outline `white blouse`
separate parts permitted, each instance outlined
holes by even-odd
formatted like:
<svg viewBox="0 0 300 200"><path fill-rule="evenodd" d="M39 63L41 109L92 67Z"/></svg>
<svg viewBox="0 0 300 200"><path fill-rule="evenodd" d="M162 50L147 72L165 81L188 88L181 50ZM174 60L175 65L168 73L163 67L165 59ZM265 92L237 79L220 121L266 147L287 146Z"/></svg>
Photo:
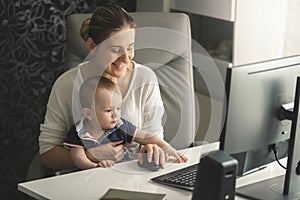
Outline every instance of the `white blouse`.
<svg viewBox="0 0 300 200"><path fill-rule="evenodd" d="M83 82L82 76L80 70L81 63L79 66L71 69L66 72L59 77L54 84L49 99L44 122L40 127L39 145L41 154L49 150L55 146L63 146L63 143L69 129L77 120L81 118L81 110L76 107L77 86ZM163 137L163 133L162 118L164 113L164 109L162 100L156 75L151 69L138 63L134 63L133 76L128 90L123 98L122 109L122 117L135 125L140 129L156 133ZM136 152L138 149L138 143L134 143L127 147L127 149L132 152Z"/></svg>

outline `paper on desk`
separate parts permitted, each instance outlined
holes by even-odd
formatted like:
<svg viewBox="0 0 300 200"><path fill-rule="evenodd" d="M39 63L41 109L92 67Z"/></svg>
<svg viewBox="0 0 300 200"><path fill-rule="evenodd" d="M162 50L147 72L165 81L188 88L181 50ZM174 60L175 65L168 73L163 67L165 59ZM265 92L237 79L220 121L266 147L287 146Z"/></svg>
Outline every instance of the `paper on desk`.
<svg viewBox="0 0 300 200"><path fill-rule="evenodd" d="M140 199L147 200L165 200L166 194L152 193L147 192L143 192L127 190L114 189L110 188L104 195L104 196L99 199L102 200L142 200Z"/></svg>

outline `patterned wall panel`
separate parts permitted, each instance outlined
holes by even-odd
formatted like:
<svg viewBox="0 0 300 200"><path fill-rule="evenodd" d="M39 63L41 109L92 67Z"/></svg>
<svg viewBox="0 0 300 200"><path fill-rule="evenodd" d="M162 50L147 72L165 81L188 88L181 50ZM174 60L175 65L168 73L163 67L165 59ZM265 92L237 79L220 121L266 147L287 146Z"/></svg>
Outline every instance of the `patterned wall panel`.
<svg viewBox="0 0 300 200"><path fill-rule="evenodd" d="M0 111L0 199L28 199L26 196L17 191L17 183L25 180L27 169L33 156L38 150L38 145L37 140L39 133L39 125L43 120L47 101L53 83L60 74L66 70L63 68L65 44L66 39L65 32L66 28L65 23L66 16L72 13L83 13L92 12L95 7L109 3L114 3L120 5L129 11L135 11L135 0L1 0L0 5Z"/></svg>

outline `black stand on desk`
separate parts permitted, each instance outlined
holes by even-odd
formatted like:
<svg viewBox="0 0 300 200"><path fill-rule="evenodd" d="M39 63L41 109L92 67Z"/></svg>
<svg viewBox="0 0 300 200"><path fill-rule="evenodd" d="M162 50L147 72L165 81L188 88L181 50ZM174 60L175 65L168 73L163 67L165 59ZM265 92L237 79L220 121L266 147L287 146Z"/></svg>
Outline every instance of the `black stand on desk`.
<svg viewBox="0 0 300 200"><path fill-rule="evenodd" d="M283 200L300 199L300 108L300 76L297 79L296 93L295 95L293 111L285 109L283 105L282 110L283 108L282 115L283 113L282 119L287 119L292 121L292 125L290 137L289 142L289 146L287 168L285 176L281 176L263 181L242 187L236 189L236 194L252 199L262 199Z"/></svg>

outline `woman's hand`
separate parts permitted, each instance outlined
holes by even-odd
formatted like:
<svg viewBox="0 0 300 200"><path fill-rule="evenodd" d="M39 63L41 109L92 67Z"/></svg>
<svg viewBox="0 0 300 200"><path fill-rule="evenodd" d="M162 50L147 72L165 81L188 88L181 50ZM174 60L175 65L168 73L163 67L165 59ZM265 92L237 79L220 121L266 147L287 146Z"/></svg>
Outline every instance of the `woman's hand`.
<svg viewBox="0 0 300 200"><path fill-rule="evenodd" d="M168 156L171 155L175 157L176 158L176 162L179 163L187 162L188 161L187 157L180 153L170 145L168 144L167 146L163 148L163 150L166 155L166 157L170 157Z"/></svg>
<svg viewBox="0 0 300 200"><path fill-rule="evenodd" d="M109 167L113 167L115 163L113 160L100 160L102 161L98 162L97 166L100 167L105 168Z"/></svg>
<svg viewBox="0 0 300 200"><path fill-rule="evenodd" d="M160 164L163 169L165 164L166 159L164 151L161 148L154 144L145 144L140 150L137 156L139 164L143 164L143 154L147 152L147 156L148 162L152 162L152 157L154 157L154 161L156 165Z"/></svg>
<svg viewBox="0 0 300 200"><path fill-rule="evenodd" d="M86 154L89 159L97 163L102 160L111 160L117 162L121 160L123 160L122 159L126 153L124 150L125 150L125 145L124 147L123 141L117 141L115 142L108 143L106 144L100 145L97 147L86 150Z"/></svg>

